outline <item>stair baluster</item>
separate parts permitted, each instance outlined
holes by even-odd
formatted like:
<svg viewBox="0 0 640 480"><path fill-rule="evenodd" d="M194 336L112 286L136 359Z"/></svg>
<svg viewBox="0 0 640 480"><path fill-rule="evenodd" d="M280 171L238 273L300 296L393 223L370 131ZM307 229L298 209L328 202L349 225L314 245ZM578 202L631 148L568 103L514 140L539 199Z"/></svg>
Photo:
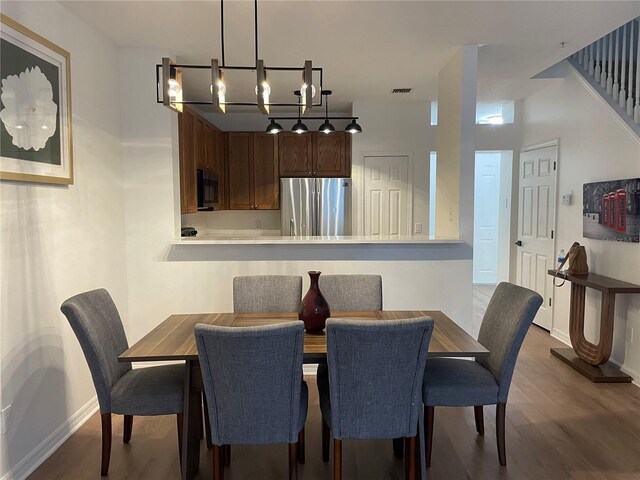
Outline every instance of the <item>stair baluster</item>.
<svg viewBox="0 0 640 480"><path fill-rule="evenodd" d="M614 101L618 101L619 89L620 87L618 82L619 66L620 37L620 27L616 31L615 40L616 38L615 44L614 77L613 85L612 89L612 93Z"/></svg>
<svg viewBox="0 0 640 480"><path fill-rule="evenodd" d="M619 94L619 105L622 109L625 107L626 97L625 85L626 79L626 70L627 58L626 54L627 24L623 25L622 46L622 67L620 80L621 86Z"/></svg>
<svg viewBox="0 0 640 480"><path fill-rule="evenodd" d="M593 76L595 67L594 52L594 43L592 43L589 48L589 61L588 70L589 74Z"/></svg>
<svg viewBox="0 0 640 480"><path fill-rule="evenodd" d="M633 93L633 74L634 46L634 21L629 23L630 27L629 61L628 73L627 94L626 111L629 116L633 116L633 107L634 105L632 93Z"/></svg>
<svg viewBox="0 0 640 480"><path fill-rule="evenodd" d="M640 23L638 26L638 37L636 49L636 73L635 96L634 121L640 124Z"/></svg>
<svg viewBox="0 0 640 480"><path fill-rule="evenodd" d="M596 82L600 82L601 67L600 63L601 55L601 40L603 39L598 39L596 42L596 50L595 54L596 56L595 61L595 65L594 69L593 76L596 81Z"/></svg>
<svg viewBox="0 0 640 480"><path fill-rule="evenodd" d="M608 45L607 68L607 74L606 83L603 87L606 85L606 90L608 94L612 95L613 83L612 71L613 65L612 61L613 57L613 32L611 32L608 37Z"/></svg>

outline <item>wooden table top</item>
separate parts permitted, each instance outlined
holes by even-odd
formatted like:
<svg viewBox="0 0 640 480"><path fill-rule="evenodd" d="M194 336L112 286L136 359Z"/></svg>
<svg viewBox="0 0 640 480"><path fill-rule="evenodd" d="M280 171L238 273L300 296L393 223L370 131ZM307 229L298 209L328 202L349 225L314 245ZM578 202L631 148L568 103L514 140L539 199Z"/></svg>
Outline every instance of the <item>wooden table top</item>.
<svg viewBox="0 0 640 480"><path fill-rule="evenodd" d="M298 320L296 313L209 313L207 314L194 314L172 315L118 357L120 362L148 361L195 360L197 355L194 333L194 326L199 323L225 326L234 326L238 327L274 324ZM370 312L332 312L332 318L337 317L372 320L388 320L428 316L434 318L434 331L429 346L429 356L440 357L480 357L490 355L486 349L443 313L439 311L372 311ZM304 346L304 363L326 362L326 335L310 335L305 333Z"/></svg>

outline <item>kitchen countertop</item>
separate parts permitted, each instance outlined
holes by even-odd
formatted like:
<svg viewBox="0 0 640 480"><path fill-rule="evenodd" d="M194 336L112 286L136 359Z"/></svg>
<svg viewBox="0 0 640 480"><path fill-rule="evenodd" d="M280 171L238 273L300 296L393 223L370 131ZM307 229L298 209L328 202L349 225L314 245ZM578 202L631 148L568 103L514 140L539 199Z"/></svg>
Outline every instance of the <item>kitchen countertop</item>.
<svg viewBox="0 0 640 480"><path fill-rule="evenodd" d="M434 245L449 244L464 244L464 240L457 238L431 238L427 236L316 236L312 237L268 236L226 235L202 234L196 237L183 237L170 241L172 245L269 245L322 245L347 244L358 245L373 244L377 245L390 244L430 244Z"/></svg>

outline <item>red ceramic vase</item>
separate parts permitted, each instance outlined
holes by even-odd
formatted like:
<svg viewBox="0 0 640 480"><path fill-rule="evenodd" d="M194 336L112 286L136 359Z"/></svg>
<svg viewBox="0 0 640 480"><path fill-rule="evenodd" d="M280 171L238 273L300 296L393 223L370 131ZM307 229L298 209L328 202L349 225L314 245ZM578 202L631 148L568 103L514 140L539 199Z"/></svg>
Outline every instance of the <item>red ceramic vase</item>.
<svg viewBox="0 0 640 480"><path fill-rule="evenodd" d="M326 321L330 316L330 309L328 304L321 292L318 285L318 280L321 272L317 271L309 271L310 281L310 288L302 300L299 311L298 318L304 322L305 330L310 334L322 334L325 327Z"/></svg>

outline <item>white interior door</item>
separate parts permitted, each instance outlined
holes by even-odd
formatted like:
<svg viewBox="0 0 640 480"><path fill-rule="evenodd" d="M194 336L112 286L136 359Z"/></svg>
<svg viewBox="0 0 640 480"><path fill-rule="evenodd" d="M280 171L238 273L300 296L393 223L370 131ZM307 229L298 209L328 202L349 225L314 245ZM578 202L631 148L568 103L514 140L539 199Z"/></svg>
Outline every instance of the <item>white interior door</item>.
<svg viewBox="0 0 640 480"><path fill-rule="evenodd" d="M474 211L473 284L487 284L496 285L498 276L499 227L500 171L501 157L499 152L477 152L475 159Z"/></svg>
<svg viewBox="0 0 640 480"><path fill-rule="evenodd" d="M363 161L364 225L364 234L374 236L397 236L410 234L411 212L409 205L409 158L405 156L365 156Z"/></svg>
<svg viewBox="0 0 640 480"><path fill-rule="evenodd" d="M549 331L552 326L552 311L551 306L553 286L552 277L547 274L547 270L555 267L555 248L554 233L555 225L557 145L521 151L519 179L519 197L517 271L517 280L518 284L536 291L543 297L543 302L533 322Z"/></svg>

